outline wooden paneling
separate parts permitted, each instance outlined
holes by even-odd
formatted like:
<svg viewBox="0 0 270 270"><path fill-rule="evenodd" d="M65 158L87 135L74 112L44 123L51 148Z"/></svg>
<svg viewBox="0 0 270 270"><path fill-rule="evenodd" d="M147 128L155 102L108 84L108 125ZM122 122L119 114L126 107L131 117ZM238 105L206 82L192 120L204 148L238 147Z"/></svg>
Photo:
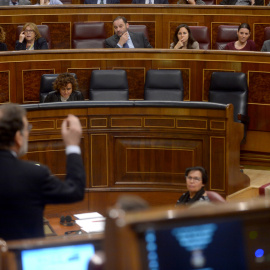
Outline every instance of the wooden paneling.
<svg viewBox="0 0 270 270"><path fill-rule="evenodd" d="M180 54L174 50L141 49L137 50L91 49L93 50L60 50L23 52L17 53L4 52L1 54L0 73L1 78L0 83L0 103L11 102L28 104L39 102L40 79L42 74L49 73L73 72L77 74L80 89L83 93L86 99L89 99L89 88L92 70L101 69L123 69L127 71L130 100L144 100L144 86L146 74L149 69L181 69L184 86L184 101L207 101L211 75L215 71L243 72L247 74L249 88L248 107L248 114L250 118L246 144L242 145L241 149L250 155L254 154L257 160L265 163L265 159L258 159L258 153L269 155L268 163L270 160L270 153L261 148L254 150L254 142L249 139L250 130L256 132L258 141L266 142L261 132L270 133L270 99L268 91L270 80L270 68L269 53L210 51L184 51ZM157 126L173 127L175 125L181 128L185 127L202 129L206 127L204 122L197 122L190 119L178 119L174 123L169 119L156 120L152 118L144 119L143 122L135 118L128 123L137 126L144 124L150 127ZM91 120L90 124L102 127L106 125L128 125L123 120L111 119L108 123L101 119ZM42 122L43 127L51 128L51 122ZM244 163L248 163L247 158Z"/></svg>
<svg viewBox="0 0 270 270"><path fill-rule="evenodd" d="M105 29L108 37L113 34L112 21L117 15L121 15L125 16L130 24L145 25L148 27L149 40L154 48L169 48L174 33L177 26L182 23L186 23L190 25L207 26L211 34L211 49L215 44L217 27L222 24L238 25L243 22L249 23L252 30L252 37L255 41L260 49L264 40L264 28L269 25L269 7L263 7L257 6L253 7L247 6L202 6L180 5L106 5L102 6L96 5L67 5L50 7L30 6L26 6L14 9L11 7L2 7L1 10L0 24L8 34L6 42L9 50L14 50L15 46L17 25L21 25L30 21L38 24L47 24L50 28L52 43L52 49L70 49L72 42L72 28L74 22L101 21L105 23Z"/></svg>
<svg viewBox="0 0 270 270"><path fill-rule="evenodd" d="M181 108L133 106L127 107L95 107L56 109L40 109L28 111L28 118L33 127L29 140L29 149L25 159L44 164L48 166L52 172L63 180L65 176L65 154L64 145L61 139L60 128L62 121L68 113L76 114L82 123L83 131L81 142L82 156L84 163L87 179L86 188L86 200L88 200L88 211L99 211L104 214L107 208L115 203L118 196L124 193L143 194L149 201L150 205L159 205L171 203L175 203L177 197L186 190L184 172L187 167L199 165L204 166L209 173L209 183L206 189L217 190L223 197L249 185L248 178L239 170L240 152L240 143L243 132L243 124L233 123L233 110L231 105L220 110L214 109ZM45 212L50 216L54 215L56 207L49 207ZM67 206L61 206L58 211L67 211ZM86 201L75 206L85 206ZM189 118L190 124L186 124ZM163 192L165 196L159 196ZM169 197L168 193L174 196Z"/></svg>

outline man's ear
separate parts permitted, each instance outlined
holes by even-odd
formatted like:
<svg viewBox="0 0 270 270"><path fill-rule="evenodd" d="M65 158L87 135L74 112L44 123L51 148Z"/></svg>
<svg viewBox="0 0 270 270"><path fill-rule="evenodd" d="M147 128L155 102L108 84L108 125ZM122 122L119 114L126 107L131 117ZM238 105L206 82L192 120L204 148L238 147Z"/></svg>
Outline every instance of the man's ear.
<svg viewBox="0 0 270 270"><path fill-rule="evenodd" d="M126 26L128 30L129 28L129 23L126 23Z"/></svg>
<svg viewBox="0 0 270 270"><path fill-rule="evenodd" d="M23 136L21 132L22 131L17 131L14 138L14 147L15 147L19 150L23 144Z"/></svg>

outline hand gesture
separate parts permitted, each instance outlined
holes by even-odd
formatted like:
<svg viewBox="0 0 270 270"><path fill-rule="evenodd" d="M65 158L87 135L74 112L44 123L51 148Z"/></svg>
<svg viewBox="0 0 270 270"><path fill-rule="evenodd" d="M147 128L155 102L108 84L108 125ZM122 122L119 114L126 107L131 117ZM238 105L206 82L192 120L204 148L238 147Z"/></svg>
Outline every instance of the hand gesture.
<svg viewBox="0 0 270 270"><path fill-rule="evenodd" d="M174 49L182 49L184 46L184 44L182 40L183 39L179 40L177 44L175 45Z"/></svg>
<svg viewBox="0 0 270 270"><path fill-rule="evenodd" d="M82 128L79 120L78 117L75 116L70 114L63 122L62 125L62 129L61 131L63 140L65 144L65 146L73 145L77 145L79 146L82 133Z"/></svg>
<svg viewBox="0 0 270 270"><path fill-rule="evenodd" d="M21 44L24 40L25 36L25 32L23 31L22 31L19 36L19 41Z"/></svg>
<svg viewBox="0 0 270 270"><path fill-rule="evenodd" d="M129 37L127 30L125 33L124 32L120 38L119 43L118 41L119 45L123 46L128 40L128 36Z"/></svg>

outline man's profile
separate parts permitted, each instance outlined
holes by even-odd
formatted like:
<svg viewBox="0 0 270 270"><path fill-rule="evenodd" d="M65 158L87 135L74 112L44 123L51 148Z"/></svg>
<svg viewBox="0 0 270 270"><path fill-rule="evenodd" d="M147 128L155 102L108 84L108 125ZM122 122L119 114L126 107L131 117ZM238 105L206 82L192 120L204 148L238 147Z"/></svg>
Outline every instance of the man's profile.
<svg viewBox="0 0 270 270"><path fill-rule="evenodd" d="M25 109L17 104L6 104L0 106L0 169L1 173L0 178L0 214L1 218L0 233L0 238L7 240L40 237L44 236L43 227L43 212L45 204L60 203L69 203L78 201L83 199L84 195L85 179L85 174L79 146L82 130L79 119L73 115L69 115L62 123L62 136L66 149L67 158L66 165L67 169L65 181L60 180L51 174L48 168L44 166L38 166L30 162L18 159L27 152L28 144L28 139L31 126L28 122Z"/></svg>
<svg viewBox="0 0 270 270"><path fill-rule="evenodd" d="M114 35L110 37L105 40L105 47L108 48L152 48L152 47L147 39L142 32L133 32L129 31L129 25L125 17L121 16L119 16L114 19L113 24L115 35Z"/></svg>

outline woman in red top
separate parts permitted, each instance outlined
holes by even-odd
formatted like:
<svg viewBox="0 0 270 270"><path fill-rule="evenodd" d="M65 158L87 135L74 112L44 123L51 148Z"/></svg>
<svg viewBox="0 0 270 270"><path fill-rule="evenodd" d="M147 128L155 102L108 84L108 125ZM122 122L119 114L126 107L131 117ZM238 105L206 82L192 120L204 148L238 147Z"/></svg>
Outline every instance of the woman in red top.
<svg viewBox="0 0 270 270"><path fill-rule="evenodd" d="M252 51L256 51L256 45L254 41L249 39L251 33L249 24L245 23L242 23L238 28L237 35L239 40L231 42L226 45L225 50L233 50Z"/></svg>

